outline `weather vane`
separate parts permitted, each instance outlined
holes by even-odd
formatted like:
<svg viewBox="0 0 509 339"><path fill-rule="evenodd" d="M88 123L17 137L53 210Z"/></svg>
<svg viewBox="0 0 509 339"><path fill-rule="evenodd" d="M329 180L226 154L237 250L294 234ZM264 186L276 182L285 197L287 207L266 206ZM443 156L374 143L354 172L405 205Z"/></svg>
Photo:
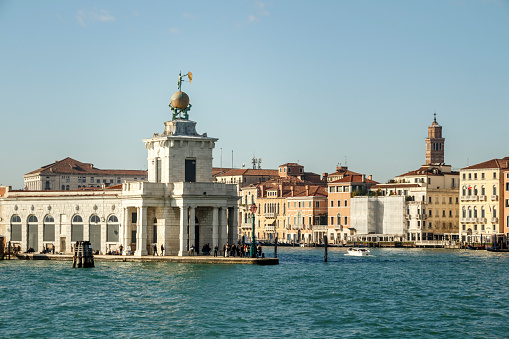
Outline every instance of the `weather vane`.
<svg viewBox="0 0 509 339"><path fill-rule="evenodd" d="M184 77L188 77L190 84L193 76L191 72L183 75L179 71L178 82L178 91L172 95L171 99L171 103L168 105L173 112L172 117L172 121L179 118L181 119L188 120L189 116L188 112L189 112L192 106L189 102L189 98L187 94L181 91L182 84L184 81Z"/></svg>

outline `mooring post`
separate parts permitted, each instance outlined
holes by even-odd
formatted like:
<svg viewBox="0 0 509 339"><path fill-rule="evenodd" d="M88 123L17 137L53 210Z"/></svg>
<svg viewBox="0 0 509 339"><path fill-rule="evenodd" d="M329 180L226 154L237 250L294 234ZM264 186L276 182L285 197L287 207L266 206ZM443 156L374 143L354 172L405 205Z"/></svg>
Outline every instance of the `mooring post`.
<svg viewBox="0 0 509 339"><path fill-rule="evenodd" d="M10 261L11 257L11 243L9 240L8 245L8 258Z"/></svg>
<svg viewBox="0 0 509 339"><path fill-rule="evenodd" d="M324 235L324 262L327 262L327 260L328 252L327 254L328 244L327 235Z"/></svg>
<svg viewBox="0 0 509 339"><path fill-rule="evenodd" d="M274 258L277 258L277 249L278 241L278 237L277 235L275 239L274 250Z"/></svg>

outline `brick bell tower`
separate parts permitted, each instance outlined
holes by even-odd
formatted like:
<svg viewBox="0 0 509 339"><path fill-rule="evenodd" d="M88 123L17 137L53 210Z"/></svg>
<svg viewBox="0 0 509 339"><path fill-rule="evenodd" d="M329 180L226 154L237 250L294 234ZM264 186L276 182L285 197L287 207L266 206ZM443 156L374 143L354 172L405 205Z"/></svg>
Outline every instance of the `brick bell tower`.
<svg viewBox="0 0 509 339"><path fill-rule="evenodd" d="M436 118L436 113L434 113L434 120L432 124L428 128L428 138L426 138L426 165L439 164L444 164L444 150L445 138L442 137L442 126L437 123Z"/></svg>

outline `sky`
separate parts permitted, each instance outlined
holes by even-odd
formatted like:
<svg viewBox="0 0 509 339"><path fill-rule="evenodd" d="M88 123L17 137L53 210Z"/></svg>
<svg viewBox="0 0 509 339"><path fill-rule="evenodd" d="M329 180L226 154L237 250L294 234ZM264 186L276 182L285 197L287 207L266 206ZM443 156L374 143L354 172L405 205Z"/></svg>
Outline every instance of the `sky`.
<svg viewBox="0 0 509 339"><path fill-rule="evenodd" d="M219 139L214 150L214 166L231 167L235 167L250 166L251 157L262 158L262 168L273 169L286 162L297 162L310 172L331 174L339 163L382 182L425 164L425 139L435 111L445 139L445 161L456 169L491 159L509 156L507 129L509 123L509 1L438 0L282 1L127 1L16 1L0 0L0 184L23 188L23 174L67 157L90 163L101 169L147 169L147 153L142 140L164 130L164 121L171 120L170 97L177 89L178 72L193 72L193 83L184 82L182 89L189 95L192 106L189 118L197 123L197 131Z"/></svg>

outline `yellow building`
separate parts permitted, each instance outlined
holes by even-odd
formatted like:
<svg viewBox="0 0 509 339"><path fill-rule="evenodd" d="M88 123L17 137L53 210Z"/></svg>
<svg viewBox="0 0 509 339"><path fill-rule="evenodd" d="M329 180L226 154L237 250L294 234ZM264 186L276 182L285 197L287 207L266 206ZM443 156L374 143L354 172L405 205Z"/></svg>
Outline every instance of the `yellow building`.
<svg viewBox="0 0 509 339"><path fill-rule="evenodd" d="M509 156L502 159L494 159L461 169L460 174L461 181L460 202L460 236L461 240L467 243L491 243L494 239L494 235L504 236L505 221L503 216L504 210L504 170L509 169Z"/></svg>

